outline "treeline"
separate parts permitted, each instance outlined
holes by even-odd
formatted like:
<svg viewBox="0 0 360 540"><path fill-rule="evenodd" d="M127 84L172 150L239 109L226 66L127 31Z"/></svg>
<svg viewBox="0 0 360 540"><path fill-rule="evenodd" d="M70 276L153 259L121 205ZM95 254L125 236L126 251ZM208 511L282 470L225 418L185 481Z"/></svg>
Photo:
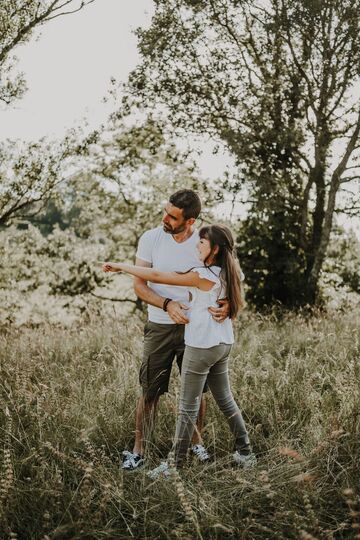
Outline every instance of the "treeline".
<svg viewBox="0 0 360 540"><path fill-rule="evenodd" d="M0 144L0 216L2 308L11 321L16 307L13 291L16 286L24 298L27 292L45 287L50 294L63 296L69 304L79 297L101 297L104 280L96 265L100 258L132 258L141 232L159 222L164 201L173 190L187 186L199 191L204 203L203 220L216 219L216 205L228 194L245 203L248 210L245 219L231 223L237 237L239 259L247 277L247 301L262 310L275 305L290 309L310 306L359 297L359 243L354 234L342 232L336 225L336 213L358 214L360 108L354 89L359 77L360 54L359 1L313 3L309 2L268 0L260 5L225 0L211 2L167 0L156 4L150 28L137 31L141 60L126 84L110 91L119 100L107 124L87 135L76 129L59 142L42 141L27 144L9 141ZM0 99L11 105L24 94L26 84L22 77L16 78L11 56L19 43L29 40L38 27L55 17L83 8L89 2L30 0L25 6L18 0L0 8ZM189 140L189 135L206 136L233 156L235 164L231 171L212 185L200 177L192 151L179 150L177 140ZM140 308L130 289L112 299Z"/></svg>
<svg viewBox="0 0 360 540"><path fill-rule="evenodd" d="M52 188L36 197L35 188L19 194L27 204L19 203L3 224L0 233L0 252L4 263L0 271L1 293L1 321L10 323L17 320L16 313L32 302L34 292L40 291L43 305L49 295L71 311L83 313L89 305L99 312L103 300L110 300L131 309L143 309L142 303L135 298L129 279L114 283L101 273L99 261L125 259L133 261L138 240L143 231L160 223L164 203L171 192L181 187L187 186L200 192L204 205L201 221L215 221L217 206L227 192L227 185L219 182L215 187L200 179L200 175L189 155L179 152L160 123L149 118L128 128L121 119L112 120L105 131L95 133L80 144L75 136L72 149L68 139L68 163L55 158L56 150L53 146L43 146L41 166L45 167L47 163L60 162L66 171L73 170L68 176L59 173ZM330 303L337 307L345 307L357 302L360 291L359 269L360 257L360 243L354 235L335 227L324 264L317 304ZM276 248L269 239L258 252L256 230L250 230L246 221L230 223L237 236L239 258L246 274L248 303L258 308L272 308L273 302L264 303L264 291L259 270L264 251ZM29 180L36 169L35 155L24 152L12 166L23 174L26 168ZM12 202L11 187L0 196L5 207L5 196ZM286 285L279 271L277 286L279 290ZM46 152L51 154L47 161Z"/></svg>

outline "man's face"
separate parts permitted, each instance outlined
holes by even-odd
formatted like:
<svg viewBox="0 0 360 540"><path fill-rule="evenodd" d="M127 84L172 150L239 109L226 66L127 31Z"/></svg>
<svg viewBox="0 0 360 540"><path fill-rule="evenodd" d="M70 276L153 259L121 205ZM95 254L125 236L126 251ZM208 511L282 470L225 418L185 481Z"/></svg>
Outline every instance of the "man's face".
<svg viewBox="0 0 360 540"><path fill-rule="evenodd" d="M183 216L183 210L175 206L168 202L165 206L162 220L164 232L174 235L183 232L190 224L189 222L193 220L185 220Z"/></svg>

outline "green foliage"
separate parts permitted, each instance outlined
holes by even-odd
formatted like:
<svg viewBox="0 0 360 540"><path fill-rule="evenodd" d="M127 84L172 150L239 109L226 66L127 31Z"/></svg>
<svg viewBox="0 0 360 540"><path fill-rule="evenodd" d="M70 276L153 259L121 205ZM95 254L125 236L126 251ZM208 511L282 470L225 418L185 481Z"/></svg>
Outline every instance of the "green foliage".
<svg viewBox="0 0 360 540"><path fill-rule="evenodd" d="M108 289L115 286L113 281L101 273L100 261L121 259L133 261L139 238L144 231L160 224L164 204L171 193L183 187L189 187L198 190L205 206L202 219L209 219L214 198L206 183L200 179L195 166L187 154L178 150L160 122L155 122L151 117L130 122L129 118L114 117L105 129L79 140L79 134L73 133L60 146L64 152L55 151L53 145L44 141L22 153L14 150L14 159L10 160L9 150L3 167L4 183L0 198L5 226L0 232L0 243L5 259L15 266L5 265L0 277L3 301L0 310L0 321L15 322L26 301L31 308L33 292L37 290L47 299L49 294L58 296L64 306L73 307L82 311L96 299L111 299L140 307L127 281L118 281L114 291ZM14 293L14 283L18 284L18 291Z"/></svg>
<svg viewBox="0 0 360 540"><path fill-rule="evenodd" d="M282 211L280 206L266 215L252 211L241 224L238 239L238 256L246 276L247 290L247 300L258 307L263 308L278 302L287 309L304 304L306 299L305 290L306 284L305 273L306 263L304 254L298 243L298 237L293 226L293 214L292 209Z"/></svg>
<svg viewBox="0 0 360 540"><path fill-rule="evenodd" d="M324 265L321 284L327 302L338 307L353 309L353 306L359 298L360 290L360 243L354 232L345 232L342 228L337 228L334 232L329 246L328 255Z"/></svg>
<svg viewBox="0 0 360 540"><path fill-rule="evenodd" d="M130 76L129 92L150 107L161 108L173 126L183 131L210 135L214 140L221 140L235 157L238 168L238 181L230 188L236 193L239 185L247 189L251 206L249 216L241 230L246 253L257 253L253 263L247 264L249 277L254 284L261 278L261 284L253 298L259 307L275 300L290 306L320 301L319 280L329 241L336 205L340 208L339 197L345 182L355 195L358 176L360 112L354 89L359 76L360 55L359 2L312 2L267 0L261 3L215 0L210 2L179 0L164 0L157 3L150 28L138 30L141 63ZM355 197L345 209L355 214L358 209Z"/></svg>
<svg viewBox="0 0 360 540"><path fill-rule="evenodd" d="M360 294L360 274L359 270L360 266L360 242L353 232L345 233L341 230L337 232L332 241L328 255L328 269L332 269L338 273L343 280L343 284L349 287L353 291Z"/></svg>
<svg viewBox="0 0 360 540"><path fill-rule="evenodd" d="M75 167L75 161L79 168L80 157L83 150L76 141L78 133L71 133L60 142L51 142L45 139L35 143L15 143L11 141L7 141L0 144L0 227L7 226L17 219L23 219L27 220L39 213L50 198L53 191L58 185L65 181L69 170Z"/></svg>
<svg viewBox="0 0 360 540"><path fill-rule="evenodd" d="M70 229L63 231L56 226L46 238L42 235L38 228L25 223L23 228L10 227L0 233L0 252L3 263L0 272L1 289L0 294L0 324L22 322L24 318L28 321L36 320L36 303L44 303L44 309L51 295L59 295L61 301L59 305L68 306L74 297L85 295L92 292L106 281L100 270L99 260L104 260L106 246L94 238L86 240L80 238ZM79 303L78 307L83 311L85 303Z"/></svg>
<svg viewBox="0 0 360 540"><path fill-rule="evenodd" d="M209 219L214 201L214 196L206 181L202 180L194 162L186 152L182 152L175 146L173 136L167 132L161 120L155 120L151 116L138 120L127 116L119 117L114 116L113 121L91 152L91 171L109 190L113 195L113 203L106 213L107 231L117 244L123 246L128 245L131 251L125 254L132 256L142 233L147 229L157 226L161 219L164 205L171 193L183 188L195 189L199 193L204 205L203 219Z"/></svg>
<svg viewBox="0 0 360 540"><path fill-rule="evenodd" d="M245 471L234 468L229 459L232 443L227 424L209 395L204 437L213 457L212 462L204 466L191 462L175 478L150 482L143 469L135 474L123 474L119 467L122 450L131 447L134 434L134 419L138 390L137 374L141 357L142 322L136 319L93 318L91 322L67 329L46 325L39 328L8 329L0 334L0 423L2 445L0 455L0 537L35 539L109 538L113 539L240 538L256 539L357 538L359 521L359 446L360 428L358 411L360 380L359 365L359 312L310 318L290 315L279 322L271 316L242 315L237 331L238 339L232 353L231 377L233 392L243 411L259 463L254 470ZM156 432L147 457L149 469L167 456L174 430L176 405L179 393L179 376L174 372L170 392L160 402Z"/></svg>

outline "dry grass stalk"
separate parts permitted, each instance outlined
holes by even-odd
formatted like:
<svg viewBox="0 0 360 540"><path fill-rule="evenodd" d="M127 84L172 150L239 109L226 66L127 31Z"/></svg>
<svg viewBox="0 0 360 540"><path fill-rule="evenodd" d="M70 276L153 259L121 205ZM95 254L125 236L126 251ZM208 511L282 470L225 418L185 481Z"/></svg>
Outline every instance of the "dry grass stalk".
<svg viewBox="0 0 360 540"><path fill-rule="evenodd" d="M3 467L1 472L0 489L0 512L1 514L1 509L5 507L8 500L10 496L11 491L14 486L14 472L12 460L12 418L8 407L6 405L5 412L5 416L6 420L3 455Z"/></svg>

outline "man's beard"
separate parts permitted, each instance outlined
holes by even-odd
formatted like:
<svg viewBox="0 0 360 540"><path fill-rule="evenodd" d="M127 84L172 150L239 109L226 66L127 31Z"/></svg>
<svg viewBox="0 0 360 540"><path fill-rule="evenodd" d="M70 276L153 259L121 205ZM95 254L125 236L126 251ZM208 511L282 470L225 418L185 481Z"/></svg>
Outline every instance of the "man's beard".
<svg viewBox="0 0 360 540"><path fill-rule="evenodd" d="M173 229L164 223L163 224L163 228L164 232L174 235L184 232L185 228L186 228L185 224L182 225L174 229Z"/></svg>

